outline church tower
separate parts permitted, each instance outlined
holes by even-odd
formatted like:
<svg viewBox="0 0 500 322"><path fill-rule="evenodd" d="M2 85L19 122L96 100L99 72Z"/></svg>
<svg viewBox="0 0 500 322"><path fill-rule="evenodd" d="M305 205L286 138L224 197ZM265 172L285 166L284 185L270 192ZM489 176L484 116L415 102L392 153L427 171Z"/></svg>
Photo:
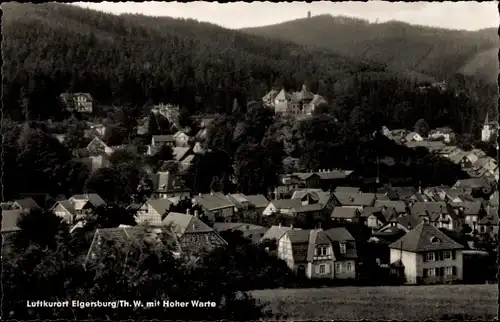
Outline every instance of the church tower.
<svg viewBox="0 0 500 322"><path fill-rule="evenodd" d="M495 129L493 126L493 123L490 122L488 113L487 112L481 133L481 140L484 142L488 142L491 140L494 133Z"/></svg>

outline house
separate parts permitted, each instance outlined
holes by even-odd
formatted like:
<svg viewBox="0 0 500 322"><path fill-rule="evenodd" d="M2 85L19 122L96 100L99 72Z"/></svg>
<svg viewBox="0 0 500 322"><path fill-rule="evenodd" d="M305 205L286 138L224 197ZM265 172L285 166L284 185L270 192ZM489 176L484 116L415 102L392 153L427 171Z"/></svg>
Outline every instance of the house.
<svg viewBox="0 0 500 322"><path fill-rule="evenodd" d="M78 195L73 195L70 199L66 200L57 201L50 210L52 212L70 224L74 223L77 219L83 218L94 210L98 207L107 205L106 203L99 195L94 193Z"/></svg>
<svg viewBox="0 0 500 322"><path fill-rule="evenodd" d="M241 194L228 194L227 197L235 206L235 210L238 211L243 211L248 209L250 204L249 200L247 199L245 195Z"/></svg>
<svg viewBox="0 0 500 322"><path fill-rule="evenodd" d="M282 175L279 177L280 185L276 186L273 192L275 198L277 199L281 199L288 193L293 190L298 189L301 183L299 178L297 176L293 175Z"/></svg>
<svg viewBox="0 0 500 322"><path fill-rule="evenodd" d="M184 147L188 146L189 142L190 136L185 133L186 132L181 131L177 131L173 136L175 146L178 147Z"/></svg>
<svg viewBox="0 0 500 322"><path fill-rule="evenodd" d="M107 146L102 140L97 137L93 137L95 138L88 144L87 149L90 153L92 155L98 155L105 154L109 155L113 153L114 151L111 147Z"/></svg>
<svg viewBox="0 0 500 322"><path fill-rule="evenodd" d="M249 208L260 214L261 213L263 212L265 208L269 205L269 202L266 197L260 194L256 194L258 195L245 195L245 198L248 200L249 204Z"/></svg>
<svg viewBox="0 0 500 322"><path fill-rule="evenodd" d="M303 85L301 92L288 93L283 87L280 91L272 90L262 98L264 105L273 108L276 114L285 114L297 116L311 115L317 106L321 104L326 104L326 100L322 96L309 92L306 85Z"/></svg>
<svg viewBox="0 0 500 322"><path fill-rule="evenodd" d="M102 155L97 155L91 156L84 158L77 159L77 161L82 163L86 165L92 172L102 168L108 167L110 165L109 156L110 155L104 154L100 154Z"/></svg>
<svg viewBox="0 0 500 322"><path fill-rule="evenodd" d="M213 229L219 233L223 232L232 231L236 231L241 233L243 238L249 239L252 243L258 243L268 230L268 228L262 226L245 223L233 223L221 222L217 222L213 224Z"/></svg>
<svg viewBox="0 0 500 322"><path fill-rule="evenodd" d="M291 269L298 275L313 279L317 278L321 279L325 278L330 279L352 279L356 278L356 264L357 254L354 239L345 228L335 228L325 231L319 229L307 230L289 230L278 239L278 257L284 260Z"/></svg>
<svg viewBox="0 0 500 322"><path fill-rule="evenodd" d="M371 193L349 193L335 192L334 194L340 202L343 207L355 207L361 210L366 207L373 206L376 200L375 194Z"/></svg>
<svg viewBox="0 0 500 322"><path fill-rule="evenodd" d="M461 166L461 168L470 168L472 167L472 163L467 156L470 153L466 152L461 152L450 155L449 155L448 159L453 163Z"/></svg>
<svg viewBox="0 0 500 322"><path fill-rule="evenodd" d="M322 202L326 201L325 198L328 194L326 193L321 189L301 189L293 192L291 199L297 199L301 200L302 204L304 205Z"/></svg>
<svg viewBox="0 0 500 322"><path fill-rule="evenodd" d="M148 225L160 225L163 219L166 215L169 209L171 204L168 199L159 198L161 199L151 199L143 203L136 211L135 219L137 224Z"/></svg>
<svg viewBox="0 0 500 322"><path fill-rule="evenodd" d="M387 224L387 220L384 215L382 211L382 208L374 207L365 207L362 211L360 215L365 225L375 231Z"/></svg>
<svg viewBox="0 0 500 322"><path fill-rule="evenodd" d="M151 108L151 113L155 114L159 114L166 118L172 126L174 128L180 128L179 123L179 118L180 110L179 106L174 105L170 104L165 104L161 103L158 105L156 105Z"/></svg>
<svg viewBox="0 0 500 322"><path fill-rule="evenodd" d="M480 158L475 162L471 165L474 170L479 170L483 169L490 173L490 174L494 174L497 169L498 171L498 164L496 160L495 159L488 156L487 156Z"/></svg>
<svg viewBox="0 0 500 322"><path fill-rule="evenodd" d="M66 141L67 135L65 134L53 134L53 137L57 139L61 144L65 142Z"/></svg>
<svg viewBox="0 0 500 322"><path fill-rule="evenodd" d="M449 158L449 156L453 154L456 149L458 149L458 147L456 146L447 146L438 151L437 152L436 154L444 158Z"/></svg>
<svg viewBox="0 0 500 322"><path fill-rule="evenodd" d="M408 142L417 141L422 141L424 140L421 135L415 132L409 132L405 137L405 141Z"/></svg>
<svg viewBox="0 0 500 322"><path fill-rule="evenodd" d="M179 198L191 196L191 190L185 186L183 182L176 176L168 171L164 172L159 172L154 174L150 174L150 178L153 184L153 195L158 198L165 198L179 197Z"/></svg>
<svg viewBox="0 0 500 322"><path fill-rule="evenodd" d="M479 192L482 193L487 193L491 192L491 186L489 182L483 178L471 178L467 179L463 179L459 180L454 184L452 188L457 189L462 189L470 193L470 194Z"/></svg>
<svg viewBox="0 0 500 322"><path fill-rule="evenodd" d="M21 212L28 213L28 212L40 209L42 208L37 204L35 200L31 198L24 198L22 199L18 199L13 201L11 208L14 210L20 210Z"/></svg>
<svg viewBox="0 0 500 322"><path fill-rule="evenodd" d="M492 206L498 206L499 204L499 193L497 189L490 197L489 201Z"/></svg>
<svg viewBox="0 0 500 322"><path fill-rule="evenodd" d="M441 127L430 131L428 137L430 139L437 140L441 139L445 142L448 143L455 139L455 135L452 129L448 127Z"/></svg>
<svg viewBox="0 0 500 322"><path fill-rule="evenodd" d="M174 147L175 145L175 141L173 135L153 135L151 140L151 144L149 146L148 144L147 155L153 155L157 153L161 146L167 146Z"/></svg>
<svg viewBox="0 0 500 322"><path fill-rule="evenodd" d="M394 208L396 212L399 215L408 213L407 212L407 206L404 201L398 200L376 200L374 205L375 207L386 208Z"/></svg>
<svg viewBox="0 0 500 322"><path fill-rule="evenodd" d="M23 213L21 209L16 209L14 210L2 210L2 217L1 221L2 225L1 230L2 235L5 233L10 232L17 231L21 229L17 226L17 223L19 219Z"/></svg>
<svg viewBox="0 0 500 322"><path fill-rule="evenodd" d="M476 162L479 159L486 156L486 153L483 151L479 149L474 149L470 151L469 151L467 155L467 157L472 164Z"/></svg>
<svg viewBox="0 0 500 322"><path fill-rule="evenodd" d="M352 179L354 171L352 170L330 169L332 170L324 169L320 169L317 174L320 178L320 184L319 188L325 189L325 191L329 190L334 187L345 185L349 185Z"/></svg>
<svg viewBox="0 0 500 322"><path fill-rule="evenodd" d="M82 113L92 113L93 109L93 99L90 93L63 93L59 96L61 103L65 106L66 110L70 111L74 111Z"/></svg>
<svg viewBox="0 0 500 322"><path fill-rule="evenodd" d="M447 204L444 202L416 202L411 206L410 211L411 215L413 215L423 219L436 227L441 228L445 228L451 231L459 231L462 227L463 222L460 217L453 209L449 209Z"/></svg>
<svg viewBox="0 0 500 322"><path fill-rule="evenodd" d="M306 188L319 188L320 184L320 176L317 174L313 172L300 173L296 172L298 173L293 173L292 175L298 178L300 183L300 186Z"/></svg>
<svg viewBox="0 0 500 322"><path fill-rule="evenodd" d="M274 240L278 241L287 231L295 229L296 230L302 230L299 228L295 228L291 227L283 226L281 224L277 226L275 225L271 226L266 232L262 238L261 236L260 242L262 242L266 240Z"/></svg>
<svg viewBox="0 0 500 322"><path fill-rule="evenodd" d="M294 214L296 208L300 208L302 205L302 201L299 199L278 199L276 200L271 200L267 207L263 210L263 216L268 216L273 215L278 213L290 215Z"/></svg>
<svg viewBox="0 0 500 322"><path fill-rule="evenodd" d="M182 170L187 170L191 166L194 159L194 154L192 154L193 150L189 147L174 147L172 150L175 161L179 162Z"/></svg>
<svg viewBox="0 0 500 322"><path fill-rule="evenodd" d="M235 205L225 196L221 193L211 193L207 194L200 194L193 198L193 203L200 205L206 214L211 216L225 220L229 220L233 216L234 212Z"/></svg>
<svg viewBox="0 0 500 322"><path fill-rule="evenodd" d="M359 209L354 207L348 207L342 206L340 207L335 207L332 212L330 218L333 220L335 220L353 222L357 221L360 217L361 214Z"/></svg>
<svg viewBox="0 0 500 322"><path fill-rule="evenodd" d="M147 243L159 244L171 247L171 251L174 256L179 256L181 253L181 249L180 244L176 236L171 230L166 227L136 226L124 226L122 225L115 228L99 228L95 231L93 239L85 260L86 264L98 258L104 247L114 245L123 249L131 246L135 243L143 241Z"/></svg>
<svg viewBox="0 0 500 322"><path fill-rule="evenodd" d="M491 238L497 239L498 233L498 226L499 222L498 207L494 207L488 206L486 209L486 215L481 218L477 223L477 230L479 234L489 234Z"/></svg>
<svg viewBox="0 0 500 322"><path fill-rule="evenodd" d="M485 214L483 204L479 201L475 202L470 202L450 203L450 206L457 211L459 215L464 219L464 223L469 225L472 230L477 230L477 223L482 219Z"/></svg>
<svg viewBox="0 0 500 322"><path fill-rule="evenodd" d="M203 249L211 250L218 247L223 247L227 245L227 242L213 229L207 225L196 216L185 214L171 212L163 220L162 225L172 227L172 230L176 235L179 241L181 249L184 251Z"/></svg>
<svg viewBox="0 0 500 322"><path fill-rule="evenodd" d="M389 245L390 251L390 260L393 271L404 275L406 284L412 284L443 283L462 280L463 276L463 264L462 251L464 247L453 240L437 228L428 223L423 222L395 242Z"/></svg>

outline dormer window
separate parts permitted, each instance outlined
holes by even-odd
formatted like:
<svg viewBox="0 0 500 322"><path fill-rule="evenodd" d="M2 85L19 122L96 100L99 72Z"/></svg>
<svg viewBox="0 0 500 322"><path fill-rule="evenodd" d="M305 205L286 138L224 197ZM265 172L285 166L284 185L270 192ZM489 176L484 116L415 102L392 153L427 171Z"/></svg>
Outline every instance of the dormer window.
<svg viewBox="0 0 500 322"><path fill-rule="evenodd" d="M345 254L346 252L346 243L344 242L342 242L338 245L340 245L340 252L341 254Z"/></svg>
<svg viewBox="0 0 500 322"><path fill-rule="evenodd" d="M434 244L440 243L442 241L438 238L433 236L433 237L430 238L430 242Z"/></svg>

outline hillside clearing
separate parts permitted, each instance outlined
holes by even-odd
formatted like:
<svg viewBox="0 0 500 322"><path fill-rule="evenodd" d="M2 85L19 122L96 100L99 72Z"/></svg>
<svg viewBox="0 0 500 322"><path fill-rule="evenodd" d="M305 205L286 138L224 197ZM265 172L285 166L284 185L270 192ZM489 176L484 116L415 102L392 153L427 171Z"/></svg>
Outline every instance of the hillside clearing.
<svg viewBox="0 0 500 322"><path fill-rule="evenodd" d="M411 320L440 319L446 314L450 316L465 315L475 318L492 319L497 315L497 285L438 285L437 286L357 287L347 287L308 289L282 289L253 291L252 295L259 300L269 303L266 309L271 309L275 318L297 319L301 320L312 319L344 319L348 320L367 319L407 319Z"/></svg>

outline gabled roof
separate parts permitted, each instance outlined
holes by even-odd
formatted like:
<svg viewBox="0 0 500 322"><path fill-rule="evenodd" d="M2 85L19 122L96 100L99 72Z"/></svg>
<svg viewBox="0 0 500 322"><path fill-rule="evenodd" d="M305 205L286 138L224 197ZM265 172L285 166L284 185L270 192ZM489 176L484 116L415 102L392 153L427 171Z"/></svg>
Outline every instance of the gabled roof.
<svg viewBox="0 0 500 322"><path fill-rule="evenodd" d="M264 235L261 239L260 241L262 241L266 239L274 239L278 240L279 239L288 231L292 230L292 229L296 230L300 230L299 228L295 228L289 227L272 225L270 228Z"/></svg>
<svg viewBox="0 0 500 322"><path fill-rule="evenodd" d="M62 207L71 214L74 215L76 214L76 210L74 204L74 203L69 200L59 200L61 201L57 201L52 208L53 209L59 205Z"/></svg>
<svg viewBox="0 0 500 322"><path fill-rule="evenodd" d="M320 194L325 192L321 189L301 189L293 192L291 199L301 199L307 195L312 199L319 201L320 199Z"/></svg>
<svg viewBox="0 0 500 322"><path fill-rule="evenodd" d="M72 99L78 96L85 96L88 100L93 101L93 99L90 93L86 93L78 92L76 93L62 93L60 94L60 98L67 100Z"/></svg>
<svg viewBox="0 0 500 322"><path fill-rule="evenodd" d="M314 96L311 92L308 91L306 86L304 85L303 84L301 91L295 94L296 98L296 99L300 101L305 100L311 100L315 97Z"/></svg>
<svg viewBox="0 0 500 322"><path fill-rule="evenodd" d="M331 241L355 241L354 237L352 236L346 228L342 227L338 227L336 228L332 228L324 231L325 233Z"/></svg>
<svg viewBox="0 0 500 322"><path fill-rule="evenodd" d="M393 208L399 213L405 213L406 211L406 204L402 201L398 200L394 201L390 200L376 200L375 203L375 207L384 207L388 208L392 207Z"/></svg>
<svg viewBox="0 0 500 322"><path fill-rule="evenodd" d="M321 180L327 180L340 179L344 179L348 177L353 171L351 170L330 170L332 171L317 172L317 175L319 175Z"/></svg>
<svg viewBox="0 0 500 322"><path fill-rule="evenodd" d="M463 208L463 213L466 215L478 215L480 212L482 208L482 203L479 201L475 202L454 202L450 203L451 207L456 208L454 209Z"/></svg>
<svg viewBox="0 0 500 322"><path fill-rule="evenodd" d="M168 199L160 198L158 199L152 199L145 202L150 205L156 212L162 216L167 212L170 207L171 204L169 200Z"/></svg>
<svg viewBox="0 0 500 322"><path fill-rule="evenodd" d="M196 233L213 232L214 230L195 216L191 215L184 214L171 212L163 219L162 224L165 225L173 225L173 231L180 236L181 236L187 233Z"/></svg>
<svg viewBox="0 0 500 322"><path fill-rule="evenodd" d="M204 208L210 211L215 210L227 208L236 206L230 200L223 195L221 194L213 193L215 194L202 194L194 197L195 201L199 204Z"/></svg>
<svg viewBox="0 0 500 322"><path fill-rule="evenodd" d="M72 202L77 201L86 201L90 203L95 207L106 205L106 203L98 194L94 193L91 193L87 194L80 194L74 195L68 200Z"/></svg>
<svg viewBox="0 0 500 322"><path fill-rule="evenodd" d="M455 183L455 187L477 188L489 187L490 186L488 182L482 178L471 178L467 179L463 179L459 180Z"/></svg>
<svg viewBox="0 0 500 322"><path fill-rule="evenodd" d="M40 208L38 204L31 198L26 198L22 199L14 200L13 203L18 205L20 208L25 209L31 209L29 210Z"/></svg>
<svg viewBox="0 0 500 322"><path fill-rule="evenodd" d="M397 241L389 245L389 248L396 249L402 249L403 251L416 252L420 252L444 250L464 249L464 247L450 238L445 234L435 227L428 223L422 222Z"/></svg>
<svg viewBox="0 0 500 322"><path fill-rule="evenodd" d="M304 173L300 172L297 172L292 174L292 175L297 177L302 181L307 180L316 175L319 175L313 172L308 172Z"/></svg>
<svg viewBox="0 0 500 322"><path fill-rule="evenodd" d="M375 199L375 194L371 193L349 193L335 192L334 194L344 207L345 206L371 206L374 204L376 197Z"/></svg>
<svg viewBox="0 0 500 322"><path fill-rule="evenodd" d="M416 202L411 206L410 210L411 214L416 214L414 215L421 216L426 215L426 213L431 214L443 214L448 213L447 205L445 202L439 201L441 202Z"/></svg>
<svg viewBox="0 0 500 322"><path fill-rule="evenodd" d="M283 87L275 97L274 99L281 100L291 100L292 98L290 94L286 92L284 88Z"/></svg>
<svg viewBox="0 0 500 322"><path fill-rule="evenodd" d="M3 210L2 213L2 224L1 231L3 232L19 230L20 229L17 225L17 221L21 216L23 211L19 210Z"/></svg>
<svg viewBox="0 0 500 322"><path fill-rule="evenodd" d="M271 205L272 203L277 210L282 209L286 209L299 208L303 205L302 204L300 199L279 199L275 200L271 200L270 203Z"/></svg>
<svg viewBox="0 0 500 322"><path fill-rule="evenodd" d="M245 195L246 199L248 200L250 204L256 208L264 208L268 206L269 202L266 197L260 194L256 194L258 195Z"/></svg>
<svg viewBox="0 0 500 322"><path fill-rule="evenodd" d="M213 225L213 229L220 232L221 231L233 230L244 231L261 230L266 229L265 227L258 225L251 224L239 222L239 223L217 222L216 221Z"/></svg>
<svg viewBox="0 0 500 322"><path fill-rule="evenodd" d="M92 145L97 144L98 144L106 148L107 147L108 147L106 143L97 137L94 137L91 142L87 145L87 149L90 149Z"/></svg>

